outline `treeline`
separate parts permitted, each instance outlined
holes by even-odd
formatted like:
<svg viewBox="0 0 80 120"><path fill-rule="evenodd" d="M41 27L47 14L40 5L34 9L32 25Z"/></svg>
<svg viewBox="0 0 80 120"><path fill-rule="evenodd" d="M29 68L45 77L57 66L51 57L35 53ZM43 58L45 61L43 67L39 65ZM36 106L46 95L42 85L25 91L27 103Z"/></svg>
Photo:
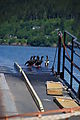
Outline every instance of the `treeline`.
<svg viewBox="0 0 80 120"><path fill-rule="evenodd" d="M16 16L17 18L17 20L23 19L24 21L28 20L39 19L43 19L58 18L56 17L63 18L61 17L69 19L76 17L74 18L80 19L80 0L66 0L68 1L62 0L0 0L0 20L1 22L6 20L10 20L11 16Z"/></svg>
<svg viewBox="0 0 80 120"><path fill-rule="evenodd" d="M74 19L67 19L69 20L58 18L50 19L34 20L25 21L21 20L17 22L15 18L16 17L12 17L11 21L9 23L8 21L4 22L5 23L0 26L0 44L8 44L17 45L15 44L19 45L23 45L40 46L53 46L57 44L58 37L56 28L57 30L58 28L63 32L66 28L66 30L75 35L78 37L79 37L79 34L80 26L75 27L75 23L76 24Z"/></svg>
<svg viewBox="0 0 80 120"><path fill-rule="evenodd" d="M24 45L39 46L52 46L56 45L57 41L57 34L56 29L58 28L63 32L65 29L73 34L79 38L80 36L80 1L78 0L66 0L68 1L62 0L0 0L0 44L20 45Z"/></svg>

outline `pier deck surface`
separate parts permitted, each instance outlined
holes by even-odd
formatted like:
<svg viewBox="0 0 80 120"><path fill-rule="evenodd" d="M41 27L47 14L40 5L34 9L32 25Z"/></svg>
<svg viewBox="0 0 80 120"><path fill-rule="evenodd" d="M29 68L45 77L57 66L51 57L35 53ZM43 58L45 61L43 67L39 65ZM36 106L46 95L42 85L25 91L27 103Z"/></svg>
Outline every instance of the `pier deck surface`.
<svg viewBox="0 0 80 120"><path fill-rule="evenodd" d="M38 109L31 96L27 88L23 79L20 74L16 73L18 74L5 74L5 77L8 85L13 96L14 100L17 110L18 113L23 113L34 112L38 111ZM60 81L52 74L50 73L52 72L45 72L41 73L37 72L34 73L30 72L29 73L27 72L26 74L33 87L41 100L44 107L45 112L47 110L52 110L59 109L59 107L57 105L54 101L54 97L46 94L46 81L57 81L55 82ZM69 119L72 120L76 120L74 119L79 120L80 118L80 117L73 117ZM66 96L68 96L68 92L67 95L65 92Z"/></svg>
<svg viewBox="0 0 80 120"><path fill-rule="evenodd" d="M53 97L51 96L46 94L46 82L49 81L53 81L51 80L58 81L58 80L54 78L56 77L52 77L54 76L49 74L51 73L42 73L40 74L27 74L28 78L33 86L33 87L37 93L41 100L44 107L45 112L47 110L59 109L58 108L60 107L57 106L55 102L53 102Z"/></svg>
<svg viewBox="0 0 80 120"><path fill-rule="evenodd" d="M21 76L9 74L5 74L5 77L11 92L13 94L15 103L16 105L17 110L19 114L22 113L34 112L38 111L38 110L35 103L32 98L23 80L22 78L21 80Z"/></svg>
<svg viewBox="0 0 80 120"><path fill-rule="evenodd" d="M52 74L50 73L52 72L47 72L49 73L44 73L38 74L40 73L34 74L29 74L27 73L28 78L33 86L35 90L40 98L44 107L45 112L47 110L52 110L59 109L59 106L54 102L55 96L51 96L46 94L46 81L51 81L58 82L59 80ZM80 120L80 116L76 116L78 117L72 117L68 119L70 120ZM63 91L63 96L70 97L70 96L66 90Z"/></svg>

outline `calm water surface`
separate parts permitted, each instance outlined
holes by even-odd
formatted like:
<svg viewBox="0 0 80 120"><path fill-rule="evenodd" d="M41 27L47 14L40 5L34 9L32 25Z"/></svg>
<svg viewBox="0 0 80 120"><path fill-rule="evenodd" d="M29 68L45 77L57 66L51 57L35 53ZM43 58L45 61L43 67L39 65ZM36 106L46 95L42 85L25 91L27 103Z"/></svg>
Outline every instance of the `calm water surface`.
<svg viewBox="0 0 80 120"><path fill-rule="evenodd" d="M50 56L49 57L50 63L49 67L52 66L54 56L55 52L55 48L45 47L31 47L17 46L0 46L0 66L6 66L13 67L13 65L15 61L19 63L20 64L24 64L26 61L27 60L31 57L30 56L34 55L37 56L37 55L42 56L43 54L44 58L44 61L46 59L46 55ZM42 67L44 65L43 63Z"/></svg>
<svg viewBox="0 0 80 120"><path fill-rule="evenodd" d="M42 56L42 55L44 56L44 60L42 65L43 67L45 66L44 62L46 58L46 55L50 56L49 57L50 65L49 63L49 68L53 67L52 66L55 54L56 48L46 47L32 47L16 46L0 46L0 72L3 71L7 71L7 70L15 72L13 71L15 71L14 68L14 62L18 62L20 65L24 65L24 64L30 57L31 56L35 55L36 57L37 55ZM80 59L76 56L74 56L74 63L75 61L78 65L79 67L80 65ZM77 77L79 78L80 81L80 72L78 70L74 69L74 74L78 76ZM65 76L69 83L69 81L70 77L68 73L66 72L65 71ZM66 62L66 66L70 69L70 64L67 60ZM57 69L57 59L56 57L56 63L55 61L56 65L55 63L55 69ZM68 51L69 55L71 54L70 51ZM61 66L62 64L62 58L61 60ZM77 51L80 53L80 52L78 49ZM76 83L74 82L74 84L78 84ZM62 67L61 68L62 70Z"/></svg>

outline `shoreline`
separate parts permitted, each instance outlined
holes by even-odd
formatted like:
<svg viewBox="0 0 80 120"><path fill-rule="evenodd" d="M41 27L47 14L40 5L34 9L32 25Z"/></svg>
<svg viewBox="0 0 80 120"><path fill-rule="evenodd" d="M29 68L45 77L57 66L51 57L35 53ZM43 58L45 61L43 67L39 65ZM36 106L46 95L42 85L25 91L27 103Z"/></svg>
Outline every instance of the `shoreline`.
<svg viewBox="0 0 80 120"><path fill-rule="evenodd" d="M56 48L57 45L56 44L52 46L34 46L22 44L23 45L17 44L0 44L0 46L17 46L30 47L51 47Z"/></svg>
<svg viewBox="0 0 80 120"><path fill-rule="evenodd" d="M43 47L41 48L46 47L56 48L57 46L58 45L54 43L54 45L50 46L33 46L25 44L0 44L0 46L17 46L20 47L18 46L27 47ZM77 46L74 46L74 48L77 48ZM67 45L70 47L71 47L71 45ZM67 49L67 46L66 47Z"/></svg>

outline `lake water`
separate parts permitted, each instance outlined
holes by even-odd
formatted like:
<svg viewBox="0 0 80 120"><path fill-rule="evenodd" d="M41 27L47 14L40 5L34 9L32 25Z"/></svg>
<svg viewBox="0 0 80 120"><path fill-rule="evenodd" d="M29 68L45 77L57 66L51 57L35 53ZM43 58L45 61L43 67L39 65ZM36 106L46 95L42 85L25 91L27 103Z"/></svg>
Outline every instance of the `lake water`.
<svg viewBox="0 0 80 120"><path fill-rule="evenodd" d="M30 57L34 55L37 56L37 55L41 56L39 57L44 56L44 60L42 64L42 68L43 67L45 66L45 62L44 62L46 58L46 55L50 56L49 57L49 62L50 60L49 67L50 69L52 66L55 54L56 48L48 47L34 47L18 46L0 46L0 72L4 72L11 71L15 72L14 66L14 62L18 62L22 67L26 61L27 59L28 61ZM80 59L76 56L74 56L74 60L78 65L79 67L80 65ZM80 81L80 71L74 69L74 74L77 75L77 76ZM68 81L70 79L69 74L68 75L66 71L65 74L65 76ZM68 61L66 61L66 65L69 69L70 67L70 63L69 65ZM55 67L55 71L57 68L57 58L56 56L56 60L55 64L56 62ZM69 54L71 54L69 50L68 49ZM61 60L61 66L62 64L62 58ZM80 51L76 50L79 52L80 54ZM76 83L74 82L74 84L78 84ZM61 68L62 70L62 67Z"/></svg>
<svg viewBox="0 0 80 120"><path fill-rule="evenodd" d="M17 46L0 46L0 66L13 68L14 62L18 62L21 66L22 65L27 61L25 60L29 60L31 56L35 55L35 56L39 55L41 57L43 54L44 58L44 62L46 58L46 55L50 56L49 57L50 65L49 63L49 68L52 66L55 53L56 48L46 47L31 47ZM43 61L42 67L43 66L45 65Z"/></svg>

